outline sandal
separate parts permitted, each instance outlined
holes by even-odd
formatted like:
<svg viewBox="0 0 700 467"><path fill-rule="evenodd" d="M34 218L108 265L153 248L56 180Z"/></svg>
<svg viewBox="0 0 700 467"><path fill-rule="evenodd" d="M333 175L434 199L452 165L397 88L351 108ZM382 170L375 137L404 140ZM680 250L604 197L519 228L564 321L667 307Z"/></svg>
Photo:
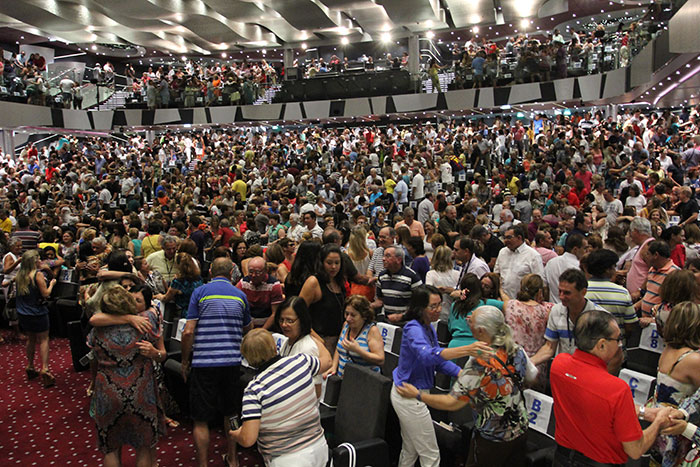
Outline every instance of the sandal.
<svg viewBox="0 0 700 467"><path fill-rule="evenodd" d="M26 371L27 376L28 380L31 380L36 378L39 376L39 372L36 369L27 367L25 371Z"/></svg>
<svg viewBox="0 0 700 467"><path fill-rule="evenodd" d="M166 424L171 428L176 428L180 426L180 423L177 421L173 419L166 417Z"/></svg>
<svg viewBox="0 0 700 467"><path fill-rule="evenodd" d="M228 456L227 454L223 454L222 457L224 464L225 467L231 467L232 465L233 464L229 463ZM237 466L238 466L238 463L234 464Z"/></svg>
<svg viewBox="0 0 700 467"><path fill-rule="evenodd" d="M42 383L45 388L47 388L51 387L55 385L55 379L53 375L50 372L46 371L42 371L41 373L41 377Z"/></svg>

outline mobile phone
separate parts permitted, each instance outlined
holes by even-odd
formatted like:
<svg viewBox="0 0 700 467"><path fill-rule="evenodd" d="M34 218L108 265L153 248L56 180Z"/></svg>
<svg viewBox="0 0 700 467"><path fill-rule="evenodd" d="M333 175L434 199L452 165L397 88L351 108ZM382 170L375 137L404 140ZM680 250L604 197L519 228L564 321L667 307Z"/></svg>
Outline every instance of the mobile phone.
<svg viewBox="0 0 700 467"><path fill-rule="evenodd" d="M230 429L232 430L236 430L240 428L241 426L240 418L237 414L233 416L229 417Z"/></svg>

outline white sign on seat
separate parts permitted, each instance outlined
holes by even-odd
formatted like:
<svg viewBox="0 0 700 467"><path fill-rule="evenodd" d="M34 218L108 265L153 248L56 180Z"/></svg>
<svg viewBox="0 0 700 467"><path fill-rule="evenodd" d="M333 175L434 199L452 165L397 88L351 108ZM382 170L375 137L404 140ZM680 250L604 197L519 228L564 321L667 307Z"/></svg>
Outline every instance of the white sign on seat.
<svg viewBox="0 0 700 467"><path fill-rule="evenodd" d="M181 337L185 327L187 321L185 318L181 318L177 323L177 325L175 335L172 340L181 341Z"/></svg>
<svg viewBox="0 0 700 467"><path fill-rule="evenodd" d="M278 333L272 333L272 336L275 341L278 354L280 350L285 342L287 342L288 338L282 334Z"/></svg>
<svg viewBox="0 0 700 467"><path fill-rule="evenodd" d="M529 427L545 435L549 435L547 431L549 426L553 408L553 398L546 395L530 389L526 389L524 392L528 414Z"/></svg>
<svg viewBox="0 0 700 467"><path fill-rule="evenodd" d="M651 395L652 388L656 379L652 376L648 375L628 369L622 369L619 374L619 378L626 382L629 386L632 392L633 397L635 404L644 405L648 400Z"/></svg>
<svg viewBox="0 0 700 467"><path fill-rule="evenodd" d="M397 326L391 324L385 323L377 323L377 327L378 327L384 342L384 350L390 352L391 352L396 332Z"/></svg>
<svg viewBox="0 0 700 467"><path fill-rule="evenodd" d="M641 348L653 352L661 354L665 346L663 339L658 332L656 324L652 323L643 329L641 334L639 348Z"/></svg>

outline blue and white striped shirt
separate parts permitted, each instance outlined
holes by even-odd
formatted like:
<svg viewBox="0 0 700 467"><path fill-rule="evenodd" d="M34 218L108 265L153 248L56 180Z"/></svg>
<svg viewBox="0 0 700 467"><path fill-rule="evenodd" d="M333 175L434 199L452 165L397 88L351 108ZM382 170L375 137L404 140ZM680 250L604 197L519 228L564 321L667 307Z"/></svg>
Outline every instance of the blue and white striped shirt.
<svg viewBox="0 0 700 467"><path fill-rule="evenodd" d="M214 280L195 289L191 297L186 320L198 320L195 330L192 363L192 367L219 367L240 365L241 361L240 347L243 335L243 328L251 322L249 305L245 294L224 278L215 278Z"/></svg>

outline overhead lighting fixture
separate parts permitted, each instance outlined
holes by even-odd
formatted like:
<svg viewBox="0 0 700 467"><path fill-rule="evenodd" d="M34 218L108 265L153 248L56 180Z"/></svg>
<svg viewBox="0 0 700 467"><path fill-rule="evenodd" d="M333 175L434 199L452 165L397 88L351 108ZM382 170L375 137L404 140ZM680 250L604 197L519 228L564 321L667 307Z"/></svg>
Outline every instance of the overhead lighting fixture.
<svg viewBox="0 0 700 467"><path fill-rule="evenodd" d="M388 33L382 33L380 37L382 42L383 42L387 43L391 41L391 35Z"/></svg>
<svg viewBox="0 0 700 467"><path fill-rule="evenodd" d="M474 14L469 17L469 19L470 23L475 24L475 23L479 23L481 20L481 16L477 14Z"/></svg>
<svg viewBox="0 0 700 467"><path fill-rule="evenodd" d="M527 19L522 19L520 23L521 27L524 29L529 27L530 23L531 22Z"/></svg>
<svg viewBox="0 0 700 467"><path fill-rule="evenodd" d="M305 42L301 44L301 48L304 50L308 49L307 48L307 44Z"/></svg>
<svg viewBox="0 0 700 467"><path fill-rule="evenodd" d="M472 33L477 34L479 33L479 27L477 26L473 26L472 29Z"/></svg>
<svg viewBox="0 0 700 467"><path fill-rule="evenodd" d="M348 45L349 43L349 39L347 37L343 37L342 39L341 37L341 44L344 45Z"/></svg>
<svg viewBox="0 0 700 467"><path fill-rule="evenodd" d="M426 33L426 37L429 39L433 39L435 37L435 33L433 31L429 31Z"/></svg>
<svg viewBox="0 0 700 467"><path fill-rule="evenodd" d="M93 44L91 47L91 50L95 51L96 49L97 51L97 46Z"/></svg>
<svg viewBox="0 0 700 467"><path fill-rule="evenodd" d="M221 55L222 58L226 59L227 57L227 53L225 52L224 51Z"/></svg>

